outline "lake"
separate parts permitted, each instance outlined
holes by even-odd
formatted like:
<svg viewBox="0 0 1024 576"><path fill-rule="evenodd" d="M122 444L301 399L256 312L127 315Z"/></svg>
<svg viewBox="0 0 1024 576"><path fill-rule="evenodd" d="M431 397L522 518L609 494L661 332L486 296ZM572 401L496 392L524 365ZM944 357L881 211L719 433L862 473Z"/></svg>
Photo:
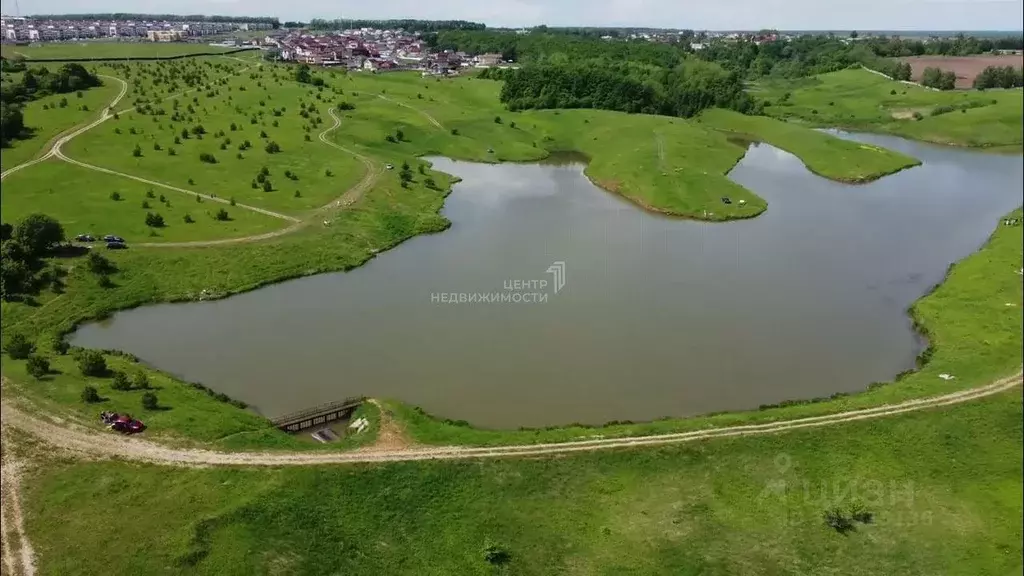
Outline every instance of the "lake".
<svg viewBox="0 0 1024 576"><path fill-rule="evenodd" d="M245 401L269 417L352 395L399 399L442 417L467 420L477 426L507 428L683 416L861 390L911 367L925 344L913 331L905 310L943 278L949 264L979 249L1005 213L1022 204L1024 158L938 147L885 136L843 135L848 138L907 152L924 164L866 185L842 185L810 174L796 157L767 145L754 145L729 176L768 200L768 210L754 220L708 223L658 216L590 184L578 163L485 165L432 158L435 168L461 177L442 211L454 224L444 233L412 239L355 270L293 280L218 301L147 306L80 328L71 339L76 346L122 349L154 366Z"/></svg>

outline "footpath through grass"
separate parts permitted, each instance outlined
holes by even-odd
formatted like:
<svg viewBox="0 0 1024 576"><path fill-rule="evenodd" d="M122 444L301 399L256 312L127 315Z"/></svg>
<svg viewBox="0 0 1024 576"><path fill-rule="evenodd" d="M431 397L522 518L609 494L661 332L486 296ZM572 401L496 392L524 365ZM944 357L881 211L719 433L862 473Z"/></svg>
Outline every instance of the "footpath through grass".
<svg viewBox="0 0 1024 576"><path fill-rule="evenodd" d="M718 440L689 445L589 453L554 458L439 461L360 466L257 469L187 469L112 462L48 463L46 468L23 473L28 534L38 555L40 574L356 574L423 575L694 574L717 575L847 574L964 575L1020 573L1021 566L1021 476L1022 408L1019 388L981 401L887 419L765 437ZM826 525L823 514L836 508L845 518L862 511L852 530L842 535Z"/></svg>
<svg viewBox="0 0 1024 576"><path fill-rule="evenodd" d="M754 94L768 103L766 114L785 119L794 119L817 126L840 127L855 130L882 132L935 143L968 146L1020 149L1022 142L1021 126L1024 121L1024 90L952 91L942 92L891 80L863 69L848 69L815 77L783 81L765 81L756 86Z"/></svg>

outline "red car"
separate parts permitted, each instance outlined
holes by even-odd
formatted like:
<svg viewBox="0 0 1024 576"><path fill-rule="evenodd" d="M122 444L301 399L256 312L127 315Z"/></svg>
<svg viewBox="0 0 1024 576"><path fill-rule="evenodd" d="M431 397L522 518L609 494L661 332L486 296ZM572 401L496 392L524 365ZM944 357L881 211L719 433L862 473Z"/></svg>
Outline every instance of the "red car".
<svg viewBox="0 0 1024 576"><path fill-rule="evenodd" d="M130 415L125 415L109 412L102 412L100 415L101 420L111 429L126 434L132 434L141 432L145 429L145 425L141 421L131 418Z"/></svg>

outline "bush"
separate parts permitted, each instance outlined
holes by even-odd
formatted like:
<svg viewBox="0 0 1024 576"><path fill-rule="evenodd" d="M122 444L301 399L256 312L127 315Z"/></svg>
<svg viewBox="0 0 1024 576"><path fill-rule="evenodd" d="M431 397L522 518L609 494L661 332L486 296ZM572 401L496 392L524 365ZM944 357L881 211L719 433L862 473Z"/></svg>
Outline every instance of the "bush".
<svg viewBox="0 0 1024 576"><path fill-rule="evenodd" d="M149 189L148 189L145 196L151 199L156 197L156 196L154 192L151 188Z"/></svg>
<svg viewBox="0 0 1024 576"><path fill-rule="evenodd" d="M429 177L425 179L425 185L429 188L434 189L436 188L436 184L434 180Z"/></svg>
<svg viewBox="0 0 1024 576"><path fill-rule="evenodd" d="M122 198L119 192L115 191L111 192L110 196L109 196L111 200L116 201L120 201Z"/></svg>
<svg viewBox="0 0 1024 576"><path fill-rule="evenodd" d="M155 410L159 408L159 404L157 396L152 392L147 392L142 395L141 400L141 404L144 410Z"/></svg>
<svg viewBox="0 0 1024 576"><path fill-rule="evenodd" d="M511 559L511 555L509 551L500 545L485 541L483 553L485 561L494 566L507 564Z"/></svg>
<svg viewBox="0 0 1024 576"><path fill-rule="evenodd" d="M395 135L396 140L400 142L405 140L404 130L398 129L400 130L396 130Z"/></svg>
<svg viewBox="0 0 1024 576"><path fill-rule="evenodd" d="M78 354L77 363L81 373L85 376L101 377L107 375L107 366L104 356L98 350L83 350Z"/></svg>
<svg viewBox="0 0 1024 576"><path fill-rule="evenodd" d="M12 334L4 345L4 347L9 357L13 359L27 359L35 350L35 346L24 334L18 333Z"/></svg>
<svg viewBox="0 0 1024 576"><path fill-rule="evenodd" d="M149 209L150 207L150 205L148 201L144 200L141 204L141 208L144 209Z"/></svg>
<svg viewBox="0 0 1024 576"><path fill-rule="evenodd" d="M228 213L225 209L221 208L215 214L214 218L219 221L228 221L230 218Z"/></svg>
<svg viewBox="0 0 1024 576"><path fill-rule="evenodd" d="M108 275L101 275L98 279L98 286L104 289L109 289L115 287L113 282Z"/></svg>
<svg viewBox="0 0 1024 576"><path fill-rule="evenodd" d="M333 175L332 171L330 169L326 169L325 172L325 176L328 177L332 177Z"/></svg>
<svg viewBox="0 0 1024 576"><path fill-rule="evenodd" d="M51 340L51 347L54 352L59 355L63 355L67 354L68 350L70 349L70 345L61 334L55 334Z"/></svg>
<svg viewBox="0 0 1024 576"><path fill-rule="evenodd" d="M183 218L184 223L189 224L194 223L194 219L192 218L190 214L186 213Z"/></svg>
<svg viewBox="0 0 1024 576"><path fill-rule="evenodd" d="M176 152L174 148L168 148L168 155L171 156L175 156L176 154Z"/></svg>
<svg viewBox="0 0 1024 576"><path fill-rule="evenodd" d="M136 144L133 150L133 157L141 157L142 155L142 151L141 147L137 144Z"/></svg>
<svg viewBox="0 0 1024 576"><path fill-rule="evenodd" d="M132 378L132 387L139 389L150 389L150 384L148 378L145 372L140 370L136 371Z"/></svg>
<svg viewBox="0 0 1024 576"><path fill-rule="evenodd" d="M855 529L855 527L852 520L846 516L840 508L836 507L825 512L823 516L826 524L828 526L841 534L845 534Z"/></svg>
<svg viewBox="0 0 1024 576"><path fill-rule="evenodd" d="M397 141L393 135L390 134L386 135L385 140L390 143L396 143Z"/></svg>
<svg viewBox="0 0 1024 576"><path fill-rule="evenodd" d="M920 112L916 111L913 114L913 115L914 120L921 120L923 119L923 115Z"/></svg>
<svg viewBox="0 0 1024 576"><path fill-rule="evenodd" d="M271 182L269 179L265 179L262 183L262 188L264 192L269 192L273 191L273 187Z"/></svg>
<svg viewBox="0 0 1024 576"><path fill-rule="evenodd" d="M281 150L280 146L274 141L269 141L264 150L269 154L279 153Z"/></svg>
<svg viewBox="0 0 1024 576"><path fill-rule="evenodd" d="M296 190L293 196L295 198L301 198L301 192L298 190Z"/></svg>
<svg viewBox="0 0 1024 576"><path fill-rule="evenodd" d="M26 366L28 374L38 380L42 378L50 372L50 365L49 360L44 357L33 355L28 357Z"/></svg>
<svg viewBox="0 0 1024 576"><path fill-rule="evenodd" d="M108 274L114 272L116 268L111 261L98 252L91 251L86 258L86 264L89 271L94 274Z"/></svg>
<svg viewBox="0 0 1024 576"><path fill-rule="evenodd" d="M510 128L515 129L516 127L516 123L514 121L509 124Z"/></svg>
<svg viewBox="0 0 1024 576"><path fill-rule="evenodd" d="M120 391L126 391L131 389L131 384L126 374L122 372L118 371L114 372L111 384L112 389Z"/></svg>
<svg viewBox="0 0 1024 576"><path fill-rule="evenodd" d="M459 130L454 128L452 129L451 130L451 134L454 136L458 136L459 134Z"/></svg>
<svg viewBox="0 0 1024 576"><path fill-rule="evenodd" d="M234 198L235 197L231 197L229 201L231 207L232 206L236 206L236 202Z"/></svg>
<svg viewBox="0 0 1024 576"><path fill-rule="evenodd" d="M80 396L83 402L91 404L92 403L96 403L101 401L101 399L96 388L92 386L87 385L83 389Z"/></svg>
<svg viewBox="0 0 1024 576"><path fill-rule="evenodd" d="M216 158L210 153L203 152L205 153L200 153L199 158L201 162L212 164L216 164L217 162Z"/></svg>
<svg viewBox="0 0 1024 576"><path fill-rule="evenodd" d="M145 220L145 224L150 227L155 228L161 228L165 226L165 223L162 215L150 212L146 214Z"/></svg>

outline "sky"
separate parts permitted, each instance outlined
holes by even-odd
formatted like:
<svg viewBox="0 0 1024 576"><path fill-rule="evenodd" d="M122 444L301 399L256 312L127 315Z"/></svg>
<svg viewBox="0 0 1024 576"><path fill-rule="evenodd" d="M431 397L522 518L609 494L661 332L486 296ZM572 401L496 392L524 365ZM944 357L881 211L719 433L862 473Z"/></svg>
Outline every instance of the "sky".
<svg viewBox="0 0 1024 576"><path fill-rule="evenodd" d="M275 16L283 20L308 20L312 18L371 18L463 19L500 27L514 27L544 24L552 26L624 26L695 29L700 30L753 30L765 28L788 30L1021 30L1024 17L1024 0L388 0L380 3L348 0L306 0L288 3L275 0L68 0L16 0L21 14L108 12L245 15ZM15 0L0 0L3 14L15 13Z"/></svg>

